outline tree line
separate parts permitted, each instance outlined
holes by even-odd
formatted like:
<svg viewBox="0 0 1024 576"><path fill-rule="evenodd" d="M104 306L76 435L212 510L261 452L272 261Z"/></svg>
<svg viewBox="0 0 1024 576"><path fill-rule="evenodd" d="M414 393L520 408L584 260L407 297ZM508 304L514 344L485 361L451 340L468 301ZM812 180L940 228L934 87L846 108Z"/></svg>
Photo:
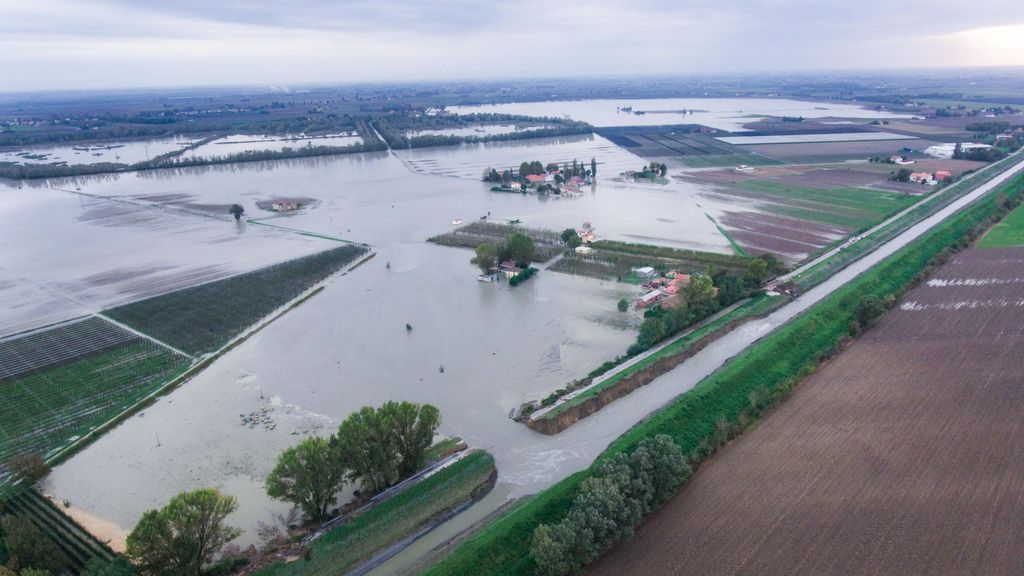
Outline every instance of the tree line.
<svg viewBox="0 0 1024 576"><path fill-rule="evenodd" d="M662 434L643 440L632 454L619 453L598 465L592 476L583 481L568 513L560 522L553 524L541 524L533 532L530 553L540 576L565 576L578 572L616 543L629 538L642 519L670 498L692 472L680 448L669 436Z"/></svg>

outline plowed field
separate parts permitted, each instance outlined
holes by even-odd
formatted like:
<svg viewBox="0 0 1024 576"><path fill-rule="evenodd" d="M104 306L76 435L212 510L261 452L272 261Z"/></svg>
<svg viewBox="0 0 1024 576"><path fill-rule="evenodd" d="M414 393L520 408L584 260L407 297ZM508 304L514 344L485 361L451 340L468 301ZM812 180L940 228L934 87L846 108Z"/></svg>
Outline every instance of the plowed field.
<svg viewBox="0 0 1024 576"><path fill-rule="evenodd" d="M592 574L777 574L1024 574L1024 557L1018 552L1024 537L1024 337L1024 248L967 250L936 271L932 279L909 293L882 321L811 378L763 422L710 460L678 496L641 526L636 536L596 565Z"/></svg>

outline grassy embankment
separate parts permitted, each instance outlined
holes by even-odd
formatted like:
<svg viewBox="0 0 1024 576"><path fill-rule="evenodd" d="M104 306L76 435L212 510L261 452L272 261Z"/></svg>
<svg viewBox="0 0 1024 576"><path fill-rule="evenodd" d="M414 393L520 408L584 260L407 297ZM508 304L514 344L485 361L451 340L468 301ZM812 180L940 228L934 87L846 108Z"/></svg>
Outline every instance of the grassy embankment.
<svg viewBox="0 0 1024 576"><path fill-rule="evenodd" d="M105 311L104 314L174 347L196 355L214 350L274 310L300 295L311 286L327 278L365 252L365 246L347 245L225 279L169 293Z"/></svg>
<svg viewBox="0 0 1024 576"><path fill-rule="evenodd" d="M475 451L461 460L359 516L352 521L329 532L312 544L310 561L299 560L286 564L275 564L258 572L258 576L318 576L341 575L369 559L376 553L429 525L435 519L477 497L490 488L495 472L494 458L484 451Z"/></svg>
<svg viewBox="0 0 1024 576"><path fill-rule="evenodd" d="M847 338L857 305L863 297L897 296L925 277L930 269L945 259L953 247L965 247L983 228L1006 212L997 195L1018 202L1024 188L1021 178L1001 187L1001 194L989 194L913 242L759 342L699 384L613 442L599 460L634 449L640 440L662 433L670 435L697 464L756 419L763 410L783 397L803 378L813 373L822 360L835 352ZM528 551L533 531L539 524L558 521L567 513L580 483L591 473L592 468L569 477L501 517L426 573L430 575L454 574L531 575L536 570Z"/></svg>

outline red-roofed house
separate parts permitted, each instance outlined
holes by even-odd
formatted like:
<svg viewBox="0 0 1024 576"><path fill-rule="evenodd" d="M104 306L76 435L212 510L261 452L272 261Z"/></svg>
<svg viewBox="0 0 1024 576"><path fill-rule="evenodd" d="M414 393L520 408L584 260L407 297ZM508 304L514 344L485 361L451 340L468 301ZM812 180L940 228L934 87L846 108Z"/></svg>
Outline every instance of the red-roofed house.
<svg viewBox="0 0 1024 576"><path fill-rule="evenodd" d="M527 181L533 184L541 183L545 181L545 175L530 174L525 177Z"/></svg>

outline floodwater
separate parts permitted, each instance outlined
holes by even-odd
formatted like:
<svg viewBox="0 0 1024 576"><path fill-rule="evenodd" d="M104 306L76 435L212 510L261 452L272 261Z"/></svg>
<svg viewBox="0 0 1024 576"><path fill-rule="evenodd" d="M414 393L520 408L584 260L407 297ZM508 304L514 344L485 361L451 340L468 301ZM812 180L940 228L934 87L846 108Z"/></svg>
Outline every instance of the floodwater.
<svg viewBox="0 0 1024 576"><path fill-rule="evenodd" d="M609 441L635 422L637 409L610 410L556 438L543 437L508 419L509 412L525 401L541 397L624 351L635 338L636 316L617 312L616 301L636 294L634 286L544 271L518 288L477 282L470 251L433 245L424 239L450 229L453 218L471 221L484 214L557 230L591 221L603 237L727 252L728 244L705 215L754 208L709 198L699 186L678 181L665 186L621 181L617 174L644 161L600 137L588 136L141 172L69 179L37 185L82 188L79 192L144 207L152 214L207 220L191 212L181 216L180 206L241 203L252 217L267 214L262 223L370 243L378 255L225 355L191 381L109 433L54 470L46 489L93 514L130 529L145 510L163 505L174 493L203 486L217 486L238 497L242 508L232 520L247 531L240 543L256 542L260 524L279 524L288 507L265 497L261 484L279 452L306 434L328 434L353 410L392 399L437 404L444 418L440 431L496 454L501 489L513 497L537 491L590 463ZM599 163L598 184L574 200L492 192L478 178L485 166L516 165L523 160L588 162L593 155ZM255 207L257 201L280 196L315 198L316 208L274 218ZM238 417L263 407L273 408L274 430L241 426ZM49 238L35 237L28 252L37 255L62 240L59 229ZM164 254L149 255L154 264L173 258L182 249L164 239ZM264 225L243 224L245 236ZM98 256L97 263L117 265Z"/></svg>
<svg viewBox="0 0 1024 576"><path fill-rule="evenodd" d="M744 131L743 125L764 116L800 116L810 119L835 117L861 120L907 118L912 116L868 109L858 105L761 98L661 98L657 99L612 99L532 102L447 107L448 111L458 114L493 113L554 117L567 117L589 123L596 127L639 126L686 124L698 124L728 131Z"/></svg>
<svg viewBox="0 0 1024 576"><path fill-rule="evenodd" d="M266 227L237 225L224 208L217 215L199 216L174 210L155 209L144 204L82 195L70 181L31 182L19 188L12 186L0 187L0 245L5 247L0 253L0 337L211 280L223 278L332 247L336 243Z"/></svg>
<svg viewBox="0 0 1024 576"><path fill-rule="evenodd" d="M514 133L519 132L527 132L547 127L546 125L524 125L524 126L513 124L481 124L477 125L458 128L430 129L411 131L407 132L406 136L410 138L422 136L474 136L481 137Z"/></svg>
<svg viewBox="0 0 1024 576"><path fill-rule="evenodd" d="M0 162L10 162L26 165L61 163L76 165L107 163L132 164L150 159L159 155L179 150L196 141L183 135L168 138L98 144L74 144L55 146L29 147L15 150L0 151Z"/></svg>
<svg viewBox="0 0 1024 576"><path fill-rule="evenodd" d="M355 133L341 133L312 136L300 135L286 135L282 136L241 134L231 135L211 141L185 153L184 157L199 157L204 158L222 156L250 151L282 151L285 147L295 149L308 146L323 146L342 147L362 143L362 138Z"/></svg>

